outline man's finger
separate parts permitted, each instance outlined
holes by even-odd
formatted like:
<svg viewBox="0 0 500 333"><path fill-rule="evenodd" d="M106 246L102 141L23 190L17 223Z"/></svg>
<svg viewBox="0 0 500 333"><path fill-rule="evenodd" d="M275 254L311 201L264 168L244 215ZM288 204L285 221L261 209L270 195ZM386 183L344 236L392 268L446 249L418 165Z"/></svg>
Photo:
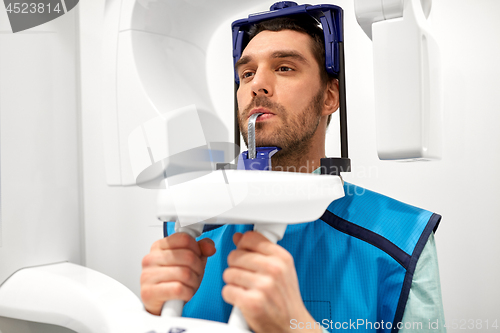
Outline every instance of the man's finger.
<svg viewBox="0 0 500 333"><path fill-rule="evenodd" d="M225 285L222 290L222 296L224 301L240 309L245 317L246 319L249 313L253 317L258 318L263 316L264 302L263 294L258 291L254 290L247 290L243 288L233 285Z"/></svg>
<svg viewBox="0 0 500 333"><path fill-rule="evenodd" d="M151 267L144 269L141 275L141 284L151 284L151 285L177 281L180 282L188 287L195 288L199 287L200 279L200 275L193 271L192 269L185 267L175 266L177 267Z"/></svg>
<svg viewBox="0 0 500 333"><path fill-rule="evenodd" d="M266 237L261 234L257 232L252 231L248 231L242 235L241 239L237 243L237 248L254 252L257 252L266 255L271 255L275 254L276 250L276 244L271 243Z"/></svg>
<svg viewBox="0 0 500 333"><path fill-rule="evenodd" d="M225 270L223 274L223 279L226 284L234 285L244 289L257 289L265 292L267 291L272 292L273 286L274 286L272 278L268 276L236 268L232 268L230 267Z"/></svg>
<svg viewBox="0 0 500 333"><path fill-rule="evenodd" d="M150 300L150 308L155 312L159 312L165 301L170 300L183 300L187 302L194 296L195 290L192 288L181 283L182 282L175 281L173 282L165 282L160 284L152 285L147 286L141 289L141 298L144 300Z"/></svg>
<svg viewBox="0 0 500 333"><path fill-rule="evenodd" d="M216 252L216 250L214 242L209 238L204 238L199 241L198 242L199 247L202 255L206 257L209 257L215 254Z"/></svg>
<svg viewBox="0 0 500 333"><path fill-rule="evenodd" d="M179 232L169 236L161 239L154 243L151 250L158 249L162 250L173 249L178 249L182 248L186 249L190 249L198 256L202 255L198 244L195 239L186 233Z"/></svg>
<svg viewBox="0 0 500 333"><path fill-rule="evenodd" d="M167 267L170 266L184 266L193 269L200 276L203 272L203 268L204 264L202 261L202 259L195 254L189 249L176 249L174 250L164 250L162 251L158 250L150 253L143 258L142 263L142 268L161 266Z"/></svg>
<svg viewBox="0 0 500 333"><path fill-rule="evenodd" d="M235 246L237 246L243 235L242 233L238 232L236 232L233 236L233 244L234 242Z"/></svg>
<svg viewBox="0 0 500 333"><path fill-rule="evenodd" d="M239 306L243 304L245 304L246 295L248 291L238 286L226 284L223 288L222 291L222 296L225 302L226 302L233 305L234 306Z"/></svg>
<svg viewBox="0 0 500 333"><path fill-rule="evenodd" d="M238 249L231 251L227 258L228 267L239 268L254 272L266 272L265 266L269 264L269 257L261 254L246 250Z"/></svg>

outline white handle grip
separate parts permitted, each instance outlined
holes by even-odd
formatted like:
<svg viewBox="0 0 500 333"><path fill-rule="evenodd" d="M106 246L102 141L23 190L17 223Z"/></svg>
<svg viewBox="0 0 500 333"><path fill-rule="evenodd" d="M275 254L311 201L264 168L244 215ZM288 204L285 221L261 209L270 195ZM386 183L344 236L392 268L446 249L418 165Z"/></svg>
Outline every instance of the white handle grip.
<svg viewBox="0 0 500 333"><path fill-rule="evenodd" d="M162 308L161 316L164 317L181 317L182 315L183 308L184 304L184 300L172 300L165 302Z"/></svg>
<svg viewBox="0 0 500 333"><path fill-rule="evenodd" d="M260 233L266 237L270 241L274 243L282 239L286 230L287 224L255 224L254 230ZM249 326L246 322L240 309L236 307L233 307L231 314L229 318L228 325L236 327L245 330L249 330Z"/></svg>

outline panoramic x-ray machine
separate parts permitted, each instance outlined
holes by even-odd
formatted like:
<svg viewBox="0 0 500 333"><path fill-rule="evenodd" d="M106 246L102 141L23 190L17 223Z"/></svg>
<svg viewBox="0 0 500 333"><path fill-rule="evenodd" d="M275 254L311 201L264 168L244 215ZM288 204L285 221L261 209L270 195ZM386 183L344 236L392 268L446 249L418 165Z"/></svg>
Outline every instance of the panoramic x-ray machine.
<svg viewBox="0 0 500 333"><path fill-rule="evenodd" d="M249 125L249 151L239 154L239 132L235 129L235 142L228 142L228 131L214 112L204 78L208 41L220 22L243 11L248 4L244 1L222 0L215 6L202 1L153 1L118 0L107 2L104 59L105 99L103 109L107 180L110 186L140 186L159 190L158 218L163 221L176 221L176 230L199 236L204 223L251 223L272 241L278 241L283 235L287 224L314 221L322 214L330 202L344 195L338 171L350 171L350 164L347 154L347 132L343 62L342 10L334 5L299 6L291 2L275 3L270 10L233 23L233 53L235 62L241 54L249 25L263 19L302 12L314 16L325 30L327 70L339 79L341 88L341 158L323 160L323 175L269 172L271 155L280 147L263 148L252 145L255 135L253 125L258 115L253 116ZM378 152L381 159L439 159L441 150L441 114L437 47L428 29L425 16L429 14L431 0L393 0L375 4L369 0L355 0L357 20L369 37L373 39ZM14 329L18 332L65 330L84 332L244 332L248 329L239 309L234 309L228 324L178 317L182 311L183 301L166 302L161 318L148 314L137 297L118 282L93 270L69 263L57 264L44 265L15 271L0 287L0 330ZM185 12L190 12L190 20L185 20Z"/></svg>

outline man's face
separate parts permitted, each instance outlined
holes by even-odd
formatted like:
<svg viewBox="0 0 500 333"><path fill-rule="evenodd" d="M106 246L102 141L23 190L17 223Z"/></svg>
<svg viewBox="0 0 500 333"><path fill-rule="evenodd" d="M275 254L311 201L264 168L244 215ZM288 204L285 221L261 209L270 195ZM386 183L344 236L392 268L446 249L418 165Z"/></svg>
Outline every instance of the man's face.
<svg viewBox="0 0 500 333"><path fill-rule="evenodd" d="M265 113L257 119L256 128L256 146L277 146L282 148L283 152L300 149L306 149L307 144L316 133L322 114L324 98L324 86L321 82L319 66L312 52L312 38L306 34L290 30L283 30L278 32L264 31L258 34L249 42L237 64L237 69L240 80L240 86L237 92L239 126L246 144L248 145L248 119L254 113Z"/></svg>

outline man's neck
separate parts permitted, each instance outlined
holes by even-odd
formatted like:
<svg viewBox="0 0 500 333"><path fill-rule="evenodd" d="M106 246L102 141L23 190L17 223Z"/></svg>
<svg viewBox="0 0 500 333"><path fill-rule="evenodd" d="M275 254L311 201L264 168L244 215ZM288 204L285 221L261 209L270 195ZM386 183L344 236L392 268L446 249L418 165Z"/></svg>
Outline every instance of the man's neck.
<svg viewBox="0 0 500 333"><path fill-rule="evenodd" d="M303 152L292 153L280 151L273 156L271 162L273 171L297 172L304 173L311 173L316 169L321 166L320 159L325 156L324 147L322 151L308 148Z"/></svg>

